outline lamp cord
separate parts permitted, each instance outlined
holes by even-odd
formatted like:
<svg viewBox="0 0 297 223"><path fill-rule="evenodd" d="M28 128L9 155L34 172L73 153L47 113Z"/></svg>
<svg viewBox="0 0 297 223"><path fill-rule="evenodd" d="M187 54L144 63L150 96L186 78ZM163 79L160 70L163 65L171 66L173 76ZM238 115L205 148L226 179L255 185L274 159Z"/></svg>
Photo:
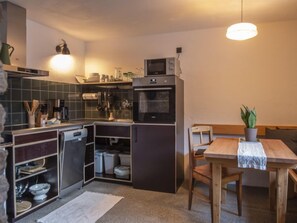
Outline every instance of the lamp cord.
<svg viewBox="0 0 297 223"><path fill-rule="evenodd" d="M241 24L243 21L243 0L241 0Z"/></svg>

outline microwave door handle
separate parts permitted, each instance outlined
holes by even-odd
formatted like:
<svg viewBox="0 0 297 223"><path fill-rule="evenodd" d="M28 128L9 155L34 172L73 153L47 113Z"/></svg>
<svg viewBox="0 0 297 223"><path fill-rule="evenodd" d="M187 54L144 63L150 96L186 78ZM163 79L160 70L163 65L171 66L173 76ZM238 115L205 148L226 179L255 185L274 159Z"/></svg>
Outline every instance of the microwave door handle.
<svg viewBox="0 0 297 223"><path fill-rule="evenodd" d="M165 87L163 88L136 88L133 90L138 91L144 91L159 90L172 90L172 88L170 87Z"/></svg>

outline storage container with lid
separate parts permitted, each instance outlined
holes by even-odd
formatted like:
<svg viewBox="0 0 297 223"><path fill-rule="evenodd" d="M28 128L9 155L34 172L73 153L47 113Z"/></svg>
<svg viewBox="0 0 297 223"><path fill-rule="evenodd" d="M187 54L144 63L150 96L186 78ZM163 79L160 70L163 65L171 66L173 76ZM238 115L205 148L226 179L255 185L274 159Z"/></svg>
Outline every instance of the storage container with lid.
<svg viewBox="0 0 297 223"><path fill-rule="evenodd" d="M114 166L115 168L118 164L119 166L119 158L118 153L120 152L115 150L112 150L104 152L104 162L105 166L104 164L105 172L107 174L114 174Z"/></svg>
<svg viewBox="0 0 297 223"><path fill-rule="evenodd" d="M103 158L104 150L96 150L95 153L95 172L98 173L103 173L104 171L104 160Z"/></svg>
<svg viewBox="0 0 297 223"><path fill-rule="evenodd" d="M121 153L119 154L120 160L121 167L122 166L130 166L130 163L131 155L127 153Z"/></svg>
<svg viewBox="0 0 297 223"><path fill-rule="evenodd" d="M115 173L117 178L128 179L129 179L130 169L130 167L126 166L116 166L114 169L114 173Z"/></svg>

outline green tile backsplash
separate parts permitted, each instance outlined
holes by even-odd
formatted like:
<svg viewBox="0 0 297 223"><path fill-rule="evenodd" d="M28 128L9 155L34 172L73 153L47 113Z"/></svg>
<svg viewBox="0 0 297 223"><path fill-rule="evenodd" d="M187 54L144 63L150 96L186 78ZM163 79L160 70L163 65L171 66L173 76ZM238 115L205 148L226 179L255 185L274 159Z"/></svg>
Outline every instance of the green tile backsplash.
<svg viewBox="0 0 297 223"><path fill-rule="evenodd" d="M115 119L132 119L132 106L129 109L122 106L123 101L126 100L132 105L133 97L133 91L130 85L124 86L126 87L120 86L115 87L111 86L110 87L93 85L85 85L81 88L83 93L95 93L100 92L102 96L105 93L110 96L109 99L110 107L109 111L106 107L106 105L100 97L99 100L85 100L85 118L89 119L104 118L108 118L111 111ZM102 109L105 105L105 109L98 110L98 101Z"/></svg>
<svg viewBox="0 0 297 223"><path fill-rule="evenodd" d="M65 104L69 109L69 118L73 120L74 119L79 119L84 118L85 113L84 108L85 108L84 103L81 98L82 91L82 87L80 85L41 80L21 78L8 78L8 88L5 93L0 95L0 102L3 106L7 114L6 117L5 130L19 129L27 127L27 114L23 106L23 101L31 101L34 99L38 100L42 103L47 103L48 99L65 99Z"/></svg>
<svg viewBox="0 0 297 223"><path fill-rule="evenodd" d="M97 85L82 85L56 82L52 81L41 80L22 78L8 78L8 88L6 92L0 95L0 102L3 106L7 114L6 117L5 130L14 130L28 127L27 113L24 108L23 101L28 101L30 102L34 99L39 100L42 104L47 103L48 99L65 99L65 106L69 108L69 119L73 120L85 118L89 119L108 118L111 111L114 117L120 119L132 119L132 107L127 108L122 105L124 100L127 100L132 106L133 96L132 86L122 87L124 86L109 87ZM96 93L100 91L102 95L105 93L109 95L110 109L97 110L98 102L102 105L100 99L89 101L82 100L82 93Z"/></svg>

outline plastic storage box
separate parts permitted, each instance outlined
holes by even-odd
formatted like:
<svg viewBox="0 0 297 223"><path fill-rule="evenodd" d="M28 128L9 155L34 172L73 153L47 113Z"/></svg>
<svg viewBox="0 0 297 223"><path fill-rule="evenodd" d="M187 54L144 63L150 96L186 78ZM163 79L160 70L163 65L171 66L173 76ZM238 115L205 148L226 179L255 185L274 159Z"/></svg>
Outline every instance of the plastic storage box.
<svg viewBox="0 0 297 223"><path fill-rule="evenodd" d="M104 152L104 161L105 173L108 174L114 174L114 167L118 165L119 165L119 160L118 151L107 151L109 152Z"/></svg>
<svg viewBox="0 0 297 223"><path fill-rule="evenodd" d="M123 166L130 166L130 162L131 156L130 154L119 154L120 160L120 164Z"/></svg>
<svg viewBox="0 0 297 223"><path fill-rule="evenodd" d="M98 173L103 173L104 171L104 160L103 158L104 150L96 150L95 153L95 172Z"/></svg>
<svg viewBox="0 0 297 223"><path fill-rule="evenodd" d="M129 179L130 169L130 167L126 166L118 166L114 168L114 173L115 173L117 178L125 179Z"/></svg>

